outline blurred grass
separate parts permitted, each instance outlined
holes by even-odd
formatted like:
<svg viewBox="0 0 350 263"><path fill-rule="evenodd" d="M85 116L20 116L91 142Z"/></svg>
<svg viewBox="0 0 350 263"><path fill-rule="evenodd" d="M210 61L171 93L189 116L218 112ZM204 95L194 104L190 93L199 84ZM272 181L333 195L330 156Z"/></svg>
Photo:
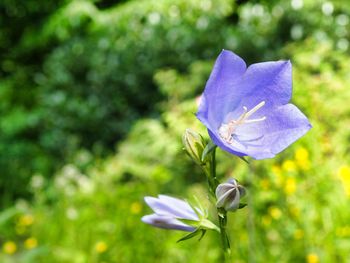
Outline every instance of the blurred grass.
<svg viewBox="0 0 350 263"><path fill-rule="evenodd" d="M250 202L248 207L229 216L229 232L232 239L233 262L349 262L350 240L350 214L349 209L350 187L350 117L350 99L349 48L349 10L345 2L281 1L239 4L225 15L225 42L214 45L231 48L248 60L256 62L265 59L290 58L293 65L293 101L309 118L313 126L309 133L274 159L261 161L252 161L250 168L242 161L221 151L218 152L218 171L222 180L232 175L248 187ZM192 240L181 243L175 243L184 233L156 229L141 223L140 218L151 211L142 200L145 195L169 194L174 196L191 199L194 194L207 203L205 179L201 172L182 151L181 135L187 127L206 135L205 129L195 117L197 96L201 93L211 69L217 51L211 51L204 56L195 56L181 61L181 68L175 63L161 63L151 68L145 67L154 86L146 86L149 91L155 86L161 99L153 101L151 107L158 114L135 119L127 126L125 138L118 142L117 150L111 154L111 149L100 148L104 154L98 154L91 148L77 146L49 177L39 169L33 171L28 184L15 183L23 178L17 175L18 162L10 170L12 177L5 177L20 192L29 192L31 198L21 197L10 201L14 203L0 212L0 262L201 262L217 262L219 255L218 236L209 232L202 241ZM28 112L13 102L8 108L14 109L1 122L1 130L11 134L29 128L23 124ZM192 26L199 23L188 12L181 25L191 41L195 42L196 31ZM127 9L133 15L133 5L140 5L131 1L129 6L116 6L107 14L106 19L122 19L111 15ZM173 24L155 33L161 43L163 33L174 28ZM5 142L18 143L13 136L1 137L5 152ZM63 7L52 21L59 21L69 8ZM69 53L62 52L64 60L54 62L60 65L68 61ZM68 6L79 4L93 6L90 2L68 2ZM186 46L183 42L180 47L190 53L193 43ZM159 47L153 47L156 56L167 56L167 51L156 53ZM66 86L67 94L76 87L73 82ZM186 11L185 1L179 1L169 6L177 4ZM28 147L28 154L38 156L39 152ZM48 33L58 30L54 25L48 24ZM212 23L214 32L223 17ZM143 14L148 16L153 6L149 5ZM136 92L148 92L141 87L134 86ZM105 80L114 73L112 65ZM93 19L100 19L99 15L91 14ZM142 8L136 10L134 15L143 12ZM126 46L123 52L133 53ZM79 119L73 119L76 125L80 125ZM9 97L3 96L2 101L6 102ZM142 1L142 5L155 2ZM75 12L90 11L86 8ZM128 38L128 33L123 33L123 37ZM73 136L84 136L83 132ZM100 63L95 69L101 70ZM53 67L52 74L58 69ZM78 77L76 81L82 87ZM50 89L58 88L54 84ZM63 43L58 50L68 43Z"/></svg>

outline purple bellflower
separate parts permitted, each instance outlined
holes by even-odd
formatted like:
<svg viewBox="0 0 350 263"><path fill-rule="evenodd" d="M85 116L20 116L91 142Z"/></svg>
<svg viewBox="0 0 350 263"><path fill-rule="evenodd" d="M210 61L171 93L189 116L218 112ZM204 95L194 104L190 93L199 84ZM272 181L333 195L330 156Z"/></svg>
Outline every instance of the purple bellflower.
<svg viewBox="0 0 350 263"><path fill-rule="evenodd" d="M206 126L213 142L222 149L238 156L250 156L256 159L272 158L306 133L312 127L303 113L295 106L289 103L292 92L292 66L290 61L275 61L252 64L248 68L243 60L231 51L223 50L217 59L205 88L197 114L197 118Z"/></svg>
<svg viewBox="0 0 350 263"><path fill-rule="evenodd" d="M164 195L159 195L158 198L152 197L145 197L145 201L150 207L154 212L154 214L143 216L141 220L145 223L152 225L159 228L167 229L171 229L192 232L197 228L195 227L179 221L183 219L189 222L193 221L195 223L199 223L200 219L197 213L202 213L198 208L197 212L186 202L182 200L168 196Z"/></svg>

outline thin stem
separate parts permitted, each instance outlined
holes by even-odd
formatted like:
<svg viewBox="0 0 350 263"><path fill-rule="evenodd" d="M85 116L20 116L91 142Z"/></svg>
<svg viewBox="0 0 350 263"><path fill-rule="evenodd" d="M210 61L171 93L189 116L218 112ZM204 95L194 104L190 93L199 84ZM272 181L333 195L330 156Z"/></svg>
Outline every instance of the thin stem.
<svg viewBox="0 0 350 263"><path fill-rule="evenodd" d="M211 174L212 178L216 179L216 148L214 148L212 153L212 157L211 166L210 165L211 169Z"/></svg>
<svg viewBox="0 0 350 263"><path fill-rule="evenodd" d="M222 258L225 262L229 262L230 260L231 251L230 248L230 244L228 236L226 232L227 220L227 212L222 208L217 208L218 217L220 232L220 236L222 247ZM216 188L219 184L219 182L216 176L216 148L212 151L212 155L210 167L210 171L209 184L210 190L215 196L215 192Z"/></svg>
<svg viewBox="0 0 350 263"><path fill-rule="evenodd" d="M225 263L226 262L230 262L231 253L229 240L226 231L227 219L227 215L225 210L221 208L218 208L217 211L218 211L218 215L220 232L220 236L222 247L223 253L222 257Z"/></svg>
<svg viewBox="0 0 350 263"><path fill-rule="evenodd" d="M205 166L202 166L204 172L205 172L207 179L209 187L209 193L213 196L211 197L215 198L215 193L216 185L213 178L212 177L211 169L211 165L210 164L209 168Z"/></svg>
<svg viewBox="0 0 350 263"><path fill-rule="evenodd" d="M210 177L212 181L212 186L211 186L215 196L215 191L217 187L219 184L219 182L216 176L216 146L213 150L212 155L210 167Z"/></svg>
<svg viewBox="0 0 350 263"><path fill-rule="evenodd" d="M254 243L255 237L254 216L254 206L253 208L254 200L254 195L253 197L254 190L249 192L251 193L248 196L248 214L247 227L248 231L249 247L249 258L248 262L253 263L255 262L255 252L256 254L255 245L255 241ZM253 164L249 163L248 166L249 170L248 175L248 182L251 187L253 187L253 182L254 168Z"/></svg>

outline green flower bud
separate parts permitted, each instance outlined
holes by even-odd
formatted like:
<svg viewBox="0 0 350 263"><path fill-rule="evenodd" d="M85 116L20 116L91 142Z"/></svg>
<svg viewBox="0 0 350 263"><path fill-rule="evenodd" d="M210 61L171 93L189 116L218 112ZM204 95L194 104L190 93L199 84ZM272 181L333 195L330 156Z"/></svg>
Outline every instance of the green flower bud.
<svg viewBox="0 0 350 263"><path fill-rule="evenodd" d="M230 179L225 183L219 184L217 188L216 189L216 195L217 201L216 206L219 208L223 208L227 211L234 211L240 208L240 200L245 194L245 190L243 186L239 185L237 181L234 179Z"/></svg>
<svg viewBox="0 0 350 263"><path fill-rule="evenodd" d="M201 160L203 152L204 149L206 144L202 136L196 132L192 130L188 129L187 128L182 138L185 149L188 154L193 160L195 162L200 165L202 165L202 161Z"/></svg>

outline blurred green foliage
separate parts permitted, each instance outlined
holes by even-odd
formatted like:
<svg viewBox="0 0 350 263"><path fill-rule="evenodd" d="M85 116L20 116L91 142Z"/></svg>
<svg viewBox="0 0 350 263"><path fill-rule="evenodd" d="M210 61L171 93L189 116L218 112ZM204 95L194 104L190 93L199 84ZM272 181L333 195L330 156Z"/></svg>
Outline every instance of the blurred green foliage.
<svg viewBox="0 0 350 263"><path fill-rule="evenodd" d="M349 72L350 8L345 0L331 2L307 0L279 1L182 0L146 1L59 1L47 3L32 1L1 1L0 6L0 179L1 203L4 208L0 214L0 262L217 262L219 251L216 233L209 233L200 243L195 240L176 244L182 233L155 229L140 222L140 216L151 212L142 201L145 195L168 194L191 198L194 194L208 206L204 176L182 151L181 136L187 127L206 135L205 129L195 117L198 97L203 89L215 58L222 48L233 50L250 62L284 58L292 60L294 85L293 101L309 118L314 127L306 136L272 160L252 162L251 169L239 159L220 151L218 170L222 180L232 175L249 188L248 207L230 216L229 225L235 262L347 262L350 248L350 213L348 208L350 195L350 134L347 128L350 124L350 77Z"/></svg>
<svg viewBox="0 0 350 263"><path fill-rule="evenodd" d="M16 47L4 46L15 55L3 54L1 90L0 100L5 102L1 108L1 154L2 172L3 176L0 182L0 189L8 194L10 199L22 193L30 175L34 172L40 172L48 176L63 161L73 157L76 151L81 148L89 149L98 155L113 149L115 143L126 135L132 123L141 116L160 114L153 105L162 98L152 79L154 71L159 68L170 66L180 70L186 70L188 64L199 58L213 58L218 52L224 39L224 32L217 33L217 29L224 25L224 18L232 9L230 1L223 0L214 2L205 1L200 4L196 1L180 1L175 5L170 1L156 1L136 1L110 8L101 10L90 1L68 1L59 8L52 7L49 14L42 17L40 25L28 27L19 39L19 43L12 43ZM12 184L11 173L15 170L23 183ZM38 14L28 7L28 13L33 16ZM41 7L36 3L37 9L48 9L45 5ZM5 7L13 7L10 1Z"/></svg>

